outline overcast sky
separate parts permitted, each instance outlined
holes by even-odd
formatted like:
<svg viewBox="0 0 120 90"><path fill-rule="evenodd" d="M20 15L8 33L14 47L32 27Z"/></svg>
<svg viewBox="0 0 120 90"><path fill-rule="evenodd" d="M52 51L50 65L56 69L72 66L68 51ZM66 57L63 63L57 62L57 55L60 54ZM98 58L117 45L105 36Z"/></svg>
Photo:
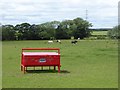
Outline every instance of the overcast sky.
<svg viewBox="0 0 120 90"><path fill-rule="evenodd" d="M118 1L120 0L1 0L0 3L0 20L2 24L12 24L14 25L19 24L25 22L27 22L31 24L38 24L46 22L55 20L60 21L68 19L73 19L79 17L86 19L86 8L88 11L88 16L87 14L88 19L87 20L93 24L93 27L112 27L118 24Z"/></svg>

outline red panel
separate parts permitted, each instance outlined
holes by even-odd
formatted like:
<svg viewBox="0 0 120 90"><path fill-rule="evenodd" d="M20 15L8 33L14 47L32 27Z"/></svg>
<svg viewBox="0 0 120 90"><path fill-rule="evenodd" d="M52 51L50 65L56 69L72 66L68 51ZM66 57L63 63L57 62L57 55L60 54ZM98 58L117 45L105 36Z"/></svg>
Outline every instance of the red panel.
<svg viewBox="0 0 120 90"><path fill-rule="evenodd" d="M60 50L57 48L33 48L35 49L29 48L24 48L26 49L22 49L22 55L21 62L21 66L25 67L32 66L58 66L59 69L60 67ZM58 52L59 53L53 52L24 52L24 50L57 50ZM57 70L60 71L60 70L61 69Z"/></svg>
<svg viewBox="0 0 120 90"><path fill-rule="evenodd" d="M55 55L50 56L42 55L40 56L23 56L23 65L27 66L28 64L28 66L31 65L35 66L36 65L59 65L60 63L60 55L54 56Z"/></svg>

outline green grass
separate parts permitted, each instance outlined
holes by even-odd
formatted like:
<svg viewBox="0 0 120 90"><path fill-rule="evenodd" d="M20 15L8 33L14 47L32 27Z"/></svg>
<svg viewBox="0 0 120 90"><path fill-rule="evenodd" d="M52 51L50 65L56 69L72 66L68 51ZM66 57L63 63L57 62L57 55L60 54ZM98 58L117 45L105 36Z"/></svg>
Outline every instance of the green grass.
<svg viewBox="0 0 120 90"><path fill-rule="evenodd" d="M95 35L107 35L107 32L109 31L94 31L90 34Z"/></svg>
<svg viewBox="0 0 120 90"><path fill-rule="evenodd" d="M107 41L103 40L80 40L77 45L72 45L69 40L65 40L61 42L63 43L61 44L55 43L51 44L45 43L48 41L4 41L3 43L2 50L3 48L2 55L3 77L2 84L4 89L5 88L117 88L118 86L118 52L117 41L111 40ZM20 67L21 49L23 48L27 48L29 47L35 48L44 47L59 47L61 51L61 73L59 73L52 71L36 71L29 73L24 74L20 71ZM41 68L37 68L38 70ZM28 68L31 69L33 68Z"/></svg>

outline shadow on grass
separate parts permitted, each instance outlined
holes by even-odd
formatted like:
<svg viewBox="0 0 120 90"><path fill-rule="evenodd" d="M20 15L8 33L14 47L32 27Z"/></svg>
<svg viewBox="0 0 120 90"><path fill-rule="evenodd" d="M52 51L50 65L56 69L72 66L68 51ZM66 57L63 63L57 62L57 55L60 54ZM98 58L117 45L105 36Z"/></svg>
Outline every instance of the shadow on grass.
<svg viewBox="0 0 120 90"><path fill-rule="evenodd" d="M58 70L28 70L25 72L30 73L58 73ZM60 70L60 73L65 73L63 74L67 73L71 73L69 71L65 70Z"/></svg>

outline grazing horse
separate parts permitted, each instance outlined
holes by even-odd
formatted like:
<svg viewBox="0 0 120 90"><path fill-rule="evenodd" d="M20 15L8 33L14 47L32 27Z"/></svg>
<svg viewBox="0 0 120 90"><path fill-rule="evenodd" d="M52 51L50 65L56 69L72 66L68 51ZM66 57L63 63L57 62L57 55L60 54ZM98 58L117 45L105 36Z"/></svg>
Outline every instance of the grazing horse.
<svg viewBox="0 0 120 90"><path fill-rule="evenodd" d="M78 41L74 40L75 41L71 41L72 44L77 44Z"/></svg>
<svg viewBox="0 0 120 90"><path fill-rule="evenodd" d="M56 41L61 44L61 41L59 40Z"/></svg>
<svg viewBox="0 0 120 90"><path fill-rule="evenodd" d="M48 43L53 43L53 41L48 41Z"/></svg>

